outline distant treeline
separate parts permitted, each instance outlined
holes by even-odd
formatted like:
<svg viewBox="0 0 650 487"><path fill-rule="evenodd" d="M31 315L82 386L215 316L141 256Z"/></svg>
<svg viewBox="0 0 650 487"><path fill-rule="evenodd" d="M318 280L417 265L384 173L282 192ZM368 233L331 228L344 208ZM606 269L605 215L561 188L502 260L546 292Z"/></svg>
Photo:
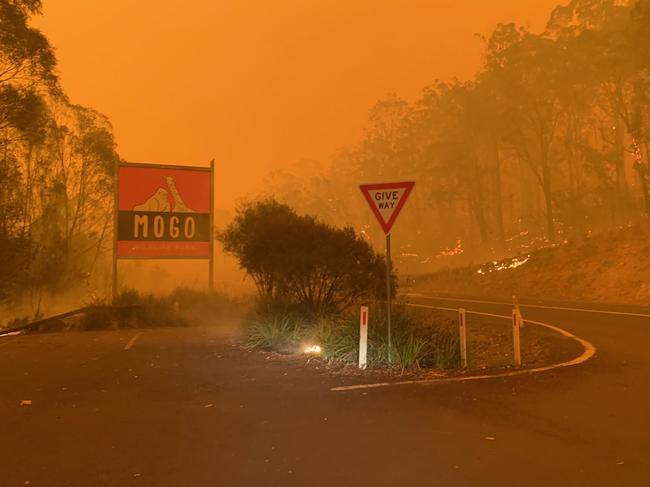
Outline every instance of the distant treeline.
<svg viewBox="0 0 650 487"><path fill-rule="evenodd" d="M650 0L574 0L554 10L543 33L537 34L514 24L498 24L490 36L482 38L485 47L483 67L470 81L433 82L416 102L410 104L394 95L378 102L371 110L364 140L357 146L338 153L328 170L320 172L304 162L294 171L273 172L268 181L269 191L301 210L320 215L323 219L364 228L379 242L379 231L361 200L357 187L360 182L415 178L417 189L399 224L402 255L419 255L418 264L469 249L474 258L487 252L517 251L607 227L622 225L650 216Z"/></svg>
<svg viewBox="0 0 650 487"><path fill-rule="evenodd" d="M41 32L29 26L29 19L41 11L41 0L0 0L0 301L18 291L30 290L37 295L43 287L54 288L66 286L72 278L88 277L92 273L111 234L112 173L118 157L110 123L107 118L91 109L71 104L57 79L56 60L52 46Z"/></svg>

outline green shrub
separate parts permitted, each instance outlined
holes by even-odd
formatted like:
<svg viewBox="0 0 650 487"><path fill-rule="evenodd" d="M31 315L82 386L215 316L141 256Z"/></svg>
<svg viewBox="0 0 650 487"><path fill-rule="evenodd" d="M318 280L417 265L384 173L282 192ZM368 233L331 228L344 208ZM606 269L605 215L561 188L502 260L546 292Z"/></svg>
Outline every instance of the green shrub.
<svg viewBox="0 0 650 487"><path fill-rule="evenodd" d="M299 352L302 339L304 335L304 330L299 320L291 316L282 317L278 316L270 316L265 318L261 317L256 320L248 322L245 327L242 341L245 348L252 349L259 349L284 353L295 353Z"/></svg>
<svg viewBox="0 0 650 487"><path fill-rule="evenodd" d="M289 304L298 305L303 309L313 313L339 312L343 308L361 299L381 299L385 292L386 270L384 256L375 252L366 240L350 227L337 228L327 224L310 215L299 215L287 205L271 199L241 205L237 210L235 218L219 236L225 252L237 258L241 267L256 285L260 302L265 306L278 308ZM394 288L397 283L395 275L390 277Z"/></svg>
<svg viewBox="0 0 650 487"><path fill-rule="evenodd" d="M426 344L426 349L424 355L424 359L421 365L441 369L460 367L460 344L458 335L455 327L447 326L440 326L439 328L430 330L429 339Z"/></svg>

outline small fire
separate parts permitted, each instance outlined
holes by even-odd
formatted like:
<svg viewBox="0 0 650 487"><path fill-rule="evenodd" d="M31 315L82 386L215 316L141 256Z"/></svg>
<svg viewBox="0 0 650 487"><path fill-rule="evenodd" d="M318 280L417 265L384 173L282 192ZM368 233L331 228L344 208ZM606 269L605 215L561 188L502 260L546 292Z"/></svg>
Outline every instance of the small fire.
<svg viewBox="0 0 650 487"><path fill-rule="evenodd" d="M527 263L530 259L530 254L525 256L512 258L512 259L499 262L500 261L494 261L490 264L481 268L476 272L479 274L484 274L491 273L495 271L500 271L510 269L514 269L519 267Z"/></svg>
<svg viewBox="0 0 650 487"><path fill-rule="evenodd" d="M306 348L304 351L305 354L320 354L321 352L321 347L318 345L314 345Z"/></svg>
<svg viewBox="0 0 650 487"><path fill-rule="evenodd" d="M464 252L462 241L462 240L458 239L456 243L456 245L453 249L447 248L443 250L438 253L438 257L450 257L463 254Z"/></svg>

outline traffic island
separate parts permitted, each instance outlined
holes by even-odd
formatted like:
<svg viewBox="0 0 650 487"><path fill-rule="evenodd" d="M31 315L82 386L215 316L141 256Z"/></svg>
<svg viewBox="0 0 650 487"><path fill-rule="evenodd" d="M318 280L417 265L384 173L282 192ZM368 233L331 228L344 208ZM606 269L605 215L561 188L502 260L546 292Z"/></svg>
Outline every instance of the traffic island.
<svg viewBox="0 0 650 487"><path fill-rule="evenodd" d="M551 328L533 322L527 323L519 330L521 365L516 365L512 326L508 316L481 316L469 312L466 321L467 367L462 366L459 328L455 311L414 308L402 304L395 307L392 350L392 360L389 361L381 306L371 307L370 314L367 367L359 367L359 344L360 328L354 316L324 319L312 324L306 324L299 318L286 318L267 323L259 322L244 331L244 348L264 352L267 359L275 362L304 361L307 366L326 374L363 378L367 381L394 382L439 380L478 376L495 376L506 373L544 369L572 361L585 352L585 346L580 340Z"/></svg>

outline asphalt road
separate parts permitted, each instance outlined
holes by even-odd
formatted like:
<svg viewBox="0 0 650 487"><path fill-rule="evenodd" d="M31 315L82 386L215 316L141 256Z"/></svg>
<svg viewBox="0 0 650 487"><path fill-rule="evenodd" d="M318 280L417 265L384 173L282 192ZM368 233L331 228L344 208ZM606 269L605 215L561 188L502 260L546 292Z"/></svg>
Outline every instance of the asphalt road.
<svg viewBox="0 0 650 487"><path fill-rule="evenodd" d="M394 387L333 393L329 388L361 381L357 378L332 377L304 364L304 360L272 361L261 354L244 352L230 344L218 328L186 328L82 332L55 333L0 337L0 486L307 486L626 486L650 486L650 317L524 307L524 317L558 325L595 344L598 354L584 365L532 375L475 382ZM417 302L506 314L510 306L419 298Z"/></svg>

